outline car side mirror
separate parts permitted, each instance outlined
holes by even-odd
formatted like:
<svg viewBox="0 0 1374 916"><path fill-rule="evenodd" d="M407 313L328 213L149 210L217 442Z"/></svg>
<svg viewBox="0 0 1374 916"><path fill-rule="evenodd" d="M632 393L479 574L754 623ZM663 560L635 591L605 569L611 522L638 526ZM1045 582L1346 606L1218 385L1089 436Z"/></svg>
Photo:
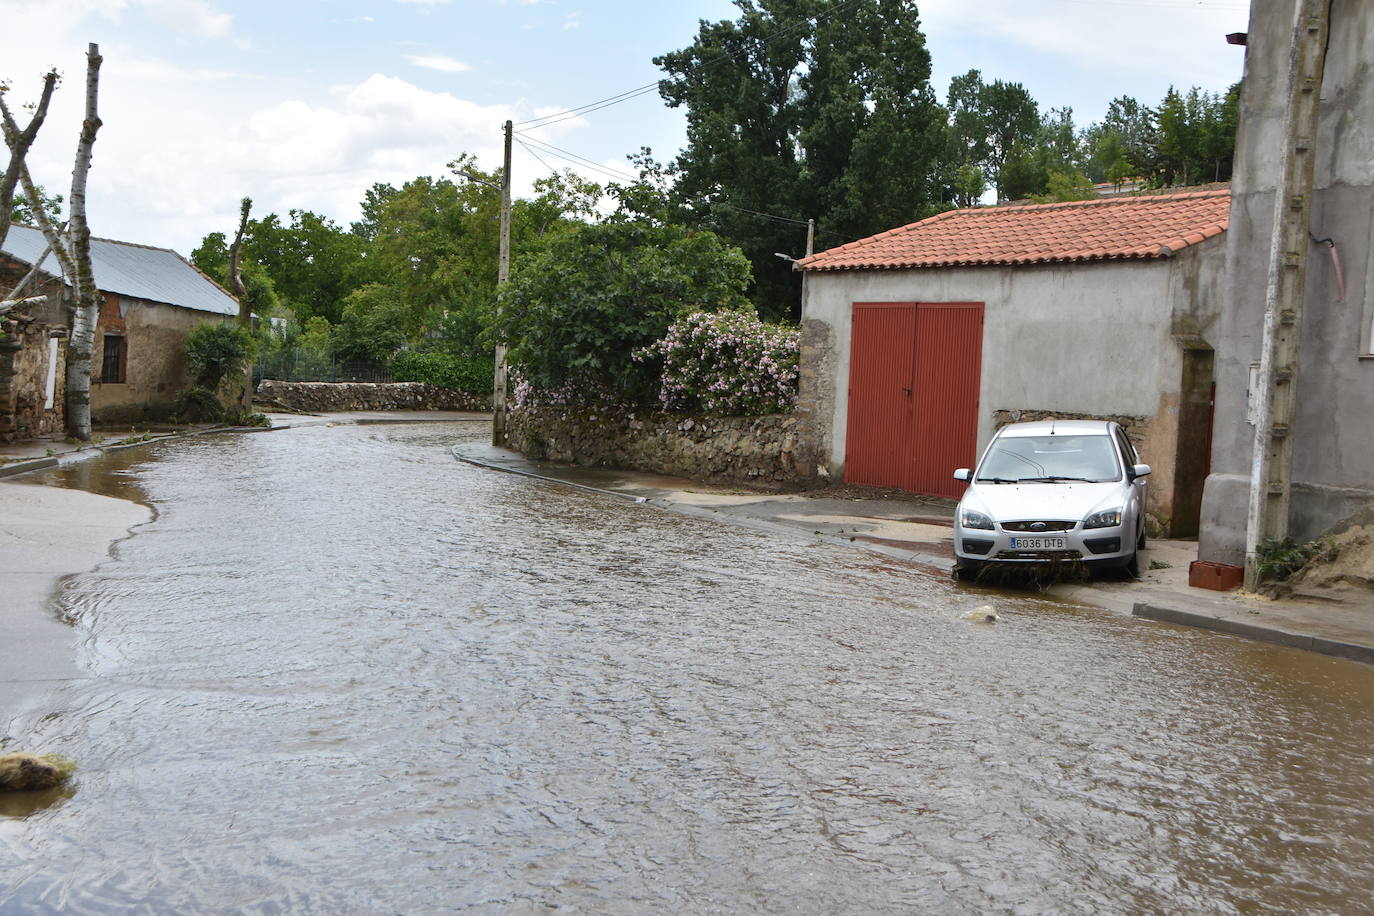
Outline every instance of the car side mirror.
<svg viewBox="0 0 1374 916"><path fill-rule="evenodd" d="M1150 475L1152 471L1151 467L1147 464L1135 464L1132 468L1131 475L1132 479L1136 479Z"/></svg>
<svg viewBox="0 0 1374 916"><path fill-rule="evenodd" d="M957 480L964 481L970 480L971 474L971 469L965 468L954 470L953 474L953 478Z"/></svg>

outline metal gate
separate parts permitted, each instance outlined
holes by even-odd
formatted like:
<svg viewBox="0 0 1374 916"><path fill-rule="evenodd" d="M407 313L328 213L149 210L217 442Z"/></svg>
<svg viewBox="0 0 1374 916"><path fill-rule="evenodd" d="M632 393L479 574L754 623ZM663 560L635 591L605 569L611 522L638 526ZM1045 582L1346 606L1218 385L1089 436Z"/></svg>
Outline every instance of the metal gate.
<svg viewBox="0 0 1374 916"><path fill-rule="evenodd" d="M954 468L971 466L976 458L979 392L980 388L983 303L855 303L853 308L848 415L845 451L845 478L848 482L901 489L925 494L958 498L965 485L951 478Z"/></svg>

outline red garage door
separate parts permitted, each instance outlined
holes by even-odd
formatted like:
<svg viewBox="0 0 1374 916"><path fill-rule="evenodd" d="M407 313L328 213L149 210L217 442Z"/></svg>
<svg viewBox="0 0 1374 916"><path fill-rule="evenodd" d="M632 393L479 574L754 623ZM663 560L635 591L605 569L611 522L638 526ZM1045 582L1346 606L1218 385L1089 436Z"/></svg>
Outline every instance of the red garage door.
<svg viewBox="0 0 1374 916"><path fill-rule="evenodd" d="M853 483L892 487L931 495L959 497L965 485L951 478L954 468L971 466L976 458L983 303L855 303L853 310L845 479Z"/></svg>

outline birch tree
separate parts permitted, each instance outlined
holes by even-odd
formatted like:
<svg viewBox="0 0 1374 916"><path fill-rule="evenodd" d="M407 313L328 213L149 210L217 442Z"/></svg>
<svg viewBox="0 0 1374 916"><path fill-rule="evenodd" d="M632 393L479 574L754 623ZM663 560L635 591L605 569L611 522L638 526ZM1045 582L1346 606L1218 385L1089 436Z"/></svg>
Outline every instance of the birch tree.
<svg viewBox="0 0 1374 916"><path fill-rule="evenodd" d="M71 189L67 244L74 272L68 277L72 290L71 331L67 354L65 389L67 434L80 441L89 441L91 437L90 390L91 368L99 306L98 291L95 286L90 251L90 231L86 217L86 188L96 135L101 125L97 110L99 68L102 61L96 43L88 44L85 116L76 152Z"/></svg>

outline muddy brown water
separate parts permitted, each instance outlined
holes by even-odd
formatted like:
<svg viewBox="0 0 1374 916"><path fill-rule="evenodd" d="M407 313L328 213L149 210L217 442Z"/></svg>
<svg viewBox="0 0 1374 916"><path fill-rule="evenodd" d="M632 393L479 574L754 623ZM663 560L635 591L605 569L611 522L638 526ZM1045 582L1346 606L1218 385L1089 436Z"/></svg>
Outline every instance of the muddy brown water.
<svg viewBox="0 0 1374 916"><path fill-rule="evenodd" d="M747 530L457 463L448 447L486 426L456 425L318 428L183 440L123 453L50 475L47 482L142 499L158 511L97 570L68 581L59 602L81 637L80 660L91 676L57 687L43 712L12 723L9 741L64 752L82 765L74 789L24 817L0 815L0 912L627 912L1367 912L1374 876L1374 669L1335 659L1111 615L1021 594L971 590L901 563L836 546ZM1002 615L995 625L972 624L963 614L988 602Z"/></svg>

